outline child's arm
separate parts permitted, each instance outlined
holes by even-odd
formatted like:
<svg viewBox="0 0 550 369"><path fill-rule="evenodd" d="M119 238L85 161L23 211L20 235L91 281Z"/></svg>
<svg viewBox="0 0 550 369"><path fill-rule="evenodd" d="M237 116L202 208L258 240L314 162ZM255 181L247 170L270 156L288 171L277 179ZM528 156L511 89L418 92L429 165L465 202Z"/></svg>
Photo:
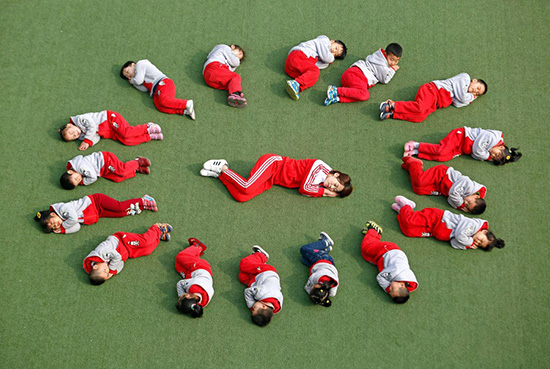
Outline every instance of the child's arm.
<svg viewBox="0 0 550 369"><path fill-rule="evenodd" d="M254 288L250 287L244 290L244 295L247 307L251 309L256 302Z"/></svg>
<svg viewBox="0 0 550 369"><path fill-rule="evenodd" d="M134 77L130 80L130 83L134 85L137 88L143 91L147 92L148 90L143 85L147 68L148 64L152 65L148 60L144 59L137 62L135 68L135 73Z"/></svg>
<svg viewBox="0 0 550 369"><path fill-rule="evenodd" d="M230 46L224 45L225 47L221 50L225 59L230 67L231 67L233 71L240 65L240 61L238 57L234 54Z"/></svg>
<svg viewBox="0 0 550 369"><path fill-rule="evenodd" d="M489 150L498 144L502 139L502 132L494 130L482 130L481 132L475 140L472 146L471 156L477 160L485 161L490 159Z"/></svg>
<svg viewBox="0 0 550 369"><path fill-rule="evenodd" d="M451 246L456 249L463 250L474 248L474 240L470 235L476 234L475 233L474 225L470 222L468 218L464 218L464 220L460 222L457 226L455 230L455 237L450 240Z"/></svg>
<svg viewBox="0 0 550 369"><path fill-rule="evenodd" d="M83 185L89 185L97 181L98 176L93 167L88 165L85 163L81 163L80 167L78 171L82 176L82 181Z"/></svg>
<svg viewBox="0 0 550 369"><path fill-rule="evenodd" d="M99 244L96 248L89 256L98 256L107 263L112 274L117 274L122 270L124 266L124 262L120 253L116 250L120 241L117 237L111 235L104 241Z"/></svg>
<svg viewBox="0 0 550 369"><path fill-rule="evenodd" d="M65 203L57 203L52 205L56 212L63 220L60 231L54 230L54 233L61 233L68 234L75 233L79 231L81 226L78 220L78 215L75 209L72 205Z"/></svg>
<svg viewBox="0 0 550 369"><path fill-rule="evenodd" d="M331 43L330 39L326 36L318 36L314 41L316 48L318 56L318 60L316 64L319 69L323 69L327 68L330 64L334 62L335 58L331 51Z"/></svg>

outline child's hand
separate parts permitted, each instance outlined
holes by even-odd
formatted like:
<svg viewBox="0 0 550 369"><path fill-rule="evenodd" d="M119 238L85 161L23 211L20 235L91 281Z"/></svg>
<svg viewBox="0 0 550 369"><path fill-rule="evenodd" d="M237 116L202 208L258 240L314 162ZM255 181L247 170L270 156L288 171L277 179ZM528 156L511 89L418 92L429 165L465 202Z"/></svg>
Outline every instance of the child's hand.
<svg viewBox="0 0 550 369"><path fill-rule="evenodd" d="M61 233L61 229L59 228L55 229L53 229L53 233L60 234Z"/></svg>
<svg viewBox="0 0 550 369"><path fill-rule="evenodd" d="M392 68L396 71L400 69L401 68L397 65L394 65Z"/></svg>
<svg viewBox="0 0 550 369"><path fill-rule="evenodd" d="M85 142L83 142L79 145L78 150L83 151L89 148L89 144Z"/></svg>
<svg viewBox="0 0 550 369"><path fill-rule="evenodd" d="M326 188L325 189L323 195L323 197L337 197L338 195L338 193L330 190Z"/></svg>

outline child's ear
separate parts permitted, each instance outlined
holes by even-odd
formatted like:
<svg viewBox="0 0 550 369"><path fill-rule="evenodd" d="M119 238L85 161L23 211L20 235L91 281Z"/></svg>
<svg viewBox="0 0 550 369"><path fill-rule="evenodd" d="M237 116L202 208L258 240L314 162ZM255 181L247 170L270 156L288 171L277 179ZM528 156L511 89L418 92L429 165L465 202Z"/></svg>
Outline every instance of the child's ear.
<svg viewBox="0 0 550 369"><path fill-rule="evenodd" d="M99 267L99 265L98 264L94 264L92 267L93 270L97 270Z"/></svg>

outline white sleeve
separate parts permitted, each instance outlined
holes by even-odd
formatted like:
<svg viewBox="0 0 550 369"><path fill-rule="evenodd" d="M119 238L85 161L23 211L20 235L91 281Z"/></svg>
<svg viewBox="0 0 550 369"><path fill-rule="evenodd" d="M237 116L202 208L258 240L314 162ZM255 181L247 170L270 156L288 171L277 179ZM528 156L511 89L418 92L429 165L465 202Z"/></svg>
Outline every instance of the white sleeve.
<svg viewBox="0 0 550 369"><path fill-rule="evenodd" d="M244 290L244 295L246 303L248 308L252 308L256 301L255 297L255 293L253 290L253 288L249 287Z"/></svg>
<svg viewBox="0 0 550 369"><path fill-rule="evenodd" d="M78 221L78 215L75 208L69 204L63 203L53 204L52 206L55 210L58 216L60 216L63 220L62 225L65 230L65 234L77 233L80 229L80 224Z"/></svg>
<svg viewBox="0 0 550 369"><path fill-rule="evenodd" d="M92 166L90 165L85 164L81 164L81 165L78 171L82 175L83 179L82 181L84 185L89 185L97 181L97 176L96 172Z"/></svg>
<svg viewBox="0 0 550 369"><path fill-rule="evenodd" d="M335 58L331 51L331 44L330 39L326 36L319 36L315 41L316 46L317 50L318 58L317 66L321 69L328 67L328 65L334 62Z"/></svg>
<svg viewBox="0 0 550 369"><path fill-rule="evenodd" d="M469 235L470 231L469 229L473 225L467 221L461 221L457 226L455 230L455 237L451 239L450 243L452 247L456 249L465 250L471 247L473 243L473 238Z"/></svg>
<svg viewBox="0 0 550 369"><path fill-rule="evenodd" d="M233 54L232 49L228 46L227 46L223 48L222 52L228 64L233 70L239 66L240 62L239 58Z"/></svg>
<svg viewBox="0 0 550 369"><path fill-rule="evenodd" d="M133 85L137 88L139 86L143 85L147 68L147 63L151 63L147 60L142 60L137 62L135 68L135 73L134 77L131 81Z"/></svg>

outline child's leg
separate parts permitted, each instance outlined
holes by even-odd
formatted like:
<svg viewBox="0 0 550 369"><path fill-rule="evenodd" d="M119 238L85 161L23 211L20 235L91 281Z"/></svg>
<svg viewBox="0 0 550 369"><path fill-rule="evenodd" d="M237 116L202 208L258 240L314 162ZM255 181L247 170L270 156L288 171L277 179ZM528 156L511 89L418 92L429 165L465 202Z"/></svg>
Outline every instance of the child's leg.
<svg viewBox="0 0 550 369"><path fill-rule="evenodd" d="M165 78L160 82L157 90L154 97L154 103L158 110L164 113L173 114L177 114L184 115L185 110L187 105L187 100L175 98L176 93L176 89L173 81L169 78Z"/></svg>
<svg viewBox="0 0 550 369"><path fill-rule="evenodd" d="M116 155L110 152L102 152L104 157L104 161L105 163L101 173L101 177L111 180L115 182L120 182L127 179L135 177L135 173L139 166L137 160L132 160L125 163L119 160Z"/></svg>
<svg viewBox="0 0 550 369"><path fill-rule="evenodd" d="M244 258L240 261L239 268L239 281L244 284L248 286L253 283L257 275L263 272L268 271L272 271L276 272L276 269L272 266L267 264L267 257L263 253L257 252Z"/></svg>
<svg viewBox="0 0 550 369"><path fill-rule="evenodd" d="M313 86L318 80L320 73L320 69L316 66L317 58L307 57L302 51L296 50L288 54L285 64L285 72L299 83L301 91Z"/></svg>
<svg viewBox="0 0 550 369"><path fill-rule="evenodd" d="M300 252L302 257L301 260L304 265L310 267L317 262L321 260L327 260L334 264L334 259L328 254L328 249L323 241L317 241L312 243L304 245L300 248Z"/></svg>
<svg viewBox="0 0 550 369"><path fill-rule="evenodd" d="M229 191L235 200L242 202L247 201L267 190L273 186L273 176L279 168L279 163L282 162L282 157L277 155L267 154L259 158L249 175L248 179L245 179L235 172L229 169L220 174L219 178Z"/></svg>
<svg viewBox="0 0 550 369"><path fill-rule="evenodd" d="M380 267L381 265L383 270L383 260L382 256L388 251L395 249L399 249L399 247L393 243L387 242L382 242L380 234L373 229L369 229L362 241L361 248L362 255L365 260L370 263L374 264L378 266L381 271Z"/></svg>
<svg viewBox="0 0 550 369"><path fill-rule="evenodd" d="M203 254L203 249L199 246L190 246L177 254L175 266L177 272L185 274L186 278L190 277L192 272L198 269L204 269L208 271L212 274L211 267L209 263L205 260L201 259L201 255Z"/></svg>
<svg viewBox="0 0 550 369"><path fill-rule="evenodd" d="M414 101L396 101L394 104L393 118L413 122L421 122L426 119L429 115L437 109L438 93L437 87L432 83L421 85L417 93Z"/></svg>
<svg viewBox="0 0 550 369"><path fill-rule="evenodd" d="M418 152L419 152L418 157L422 159L438 161L448 161L462 154L462 147L464 140L464 128L458 128L451 131L445 138L441 140L439 144L419 143Z"/></svg>
<svg viewBox="0 0 550 369"><path fill-rule="evenodd" d="M204 75L205 83L209 86L217 89L224 90L228 90L229 94L231 94L235 92L242 91L241 80L240 75L236 73L231 71L227 65L216 62L212 62L205 67Z"/></svg>
<svg viewBox="0 0 550 369"><path fill-rule="evenodd" d="M364 101L368 100L370 95L368 90L369 88L367 79L359 67L350 67L342 74L341 81L342 87L337 88L339 98L341 103L346 103Z"/></svg>
<svg viewBox="0 0 550 369"><path fill-rule="evenodd" d="M146 142L148 142L152 139L147 131L147 124L134 126L130 126L126 120L118 113L110 111L107 111L107 121L101 125L98 133L101 135L102 131L101 126L106 123L110 134L108 138L118 141L125 145L130 146L137 145Z"/></svg>
<svg viewBox="0 0 550 369"><path fill-rule="evenodd" d="M400 227L404 235L411 237L431 237L433 229L439 222L440 224L444 211L436 208L426 208L420 211L415 211L408 205L406 205L401 208L397 217Z"/></svg>
<svg viewBox="0 0 550 369"><path fill-rule="evenodd" d="M152 225L147 232L141 234L118 232L116 234L128 251L129 258L135 258L151 254L156 248L160 241L161 231L156 225Z"/></svg>
<svg viewBox="0 0 550 369"><path fill-rule="evenodd" d="M140 209L143 209L143 200L140 198L131 199L121 202L106 195L101 193L100 193L89 196L93 198L94 203L96 206L98 211L99 217L113 218L124 217L128 215L128 210L132 204L139 204Z"/></svg>
<svg viewBox="0 0 550 369"><path fill-rule="evenodd" d="M408 171L410 175L413 192L420 195L437 195L441 194L441 181L445 178L448 167L444 165L438 165L424 171L422 161L409 157L407 163L401 165Z"/></svg>

